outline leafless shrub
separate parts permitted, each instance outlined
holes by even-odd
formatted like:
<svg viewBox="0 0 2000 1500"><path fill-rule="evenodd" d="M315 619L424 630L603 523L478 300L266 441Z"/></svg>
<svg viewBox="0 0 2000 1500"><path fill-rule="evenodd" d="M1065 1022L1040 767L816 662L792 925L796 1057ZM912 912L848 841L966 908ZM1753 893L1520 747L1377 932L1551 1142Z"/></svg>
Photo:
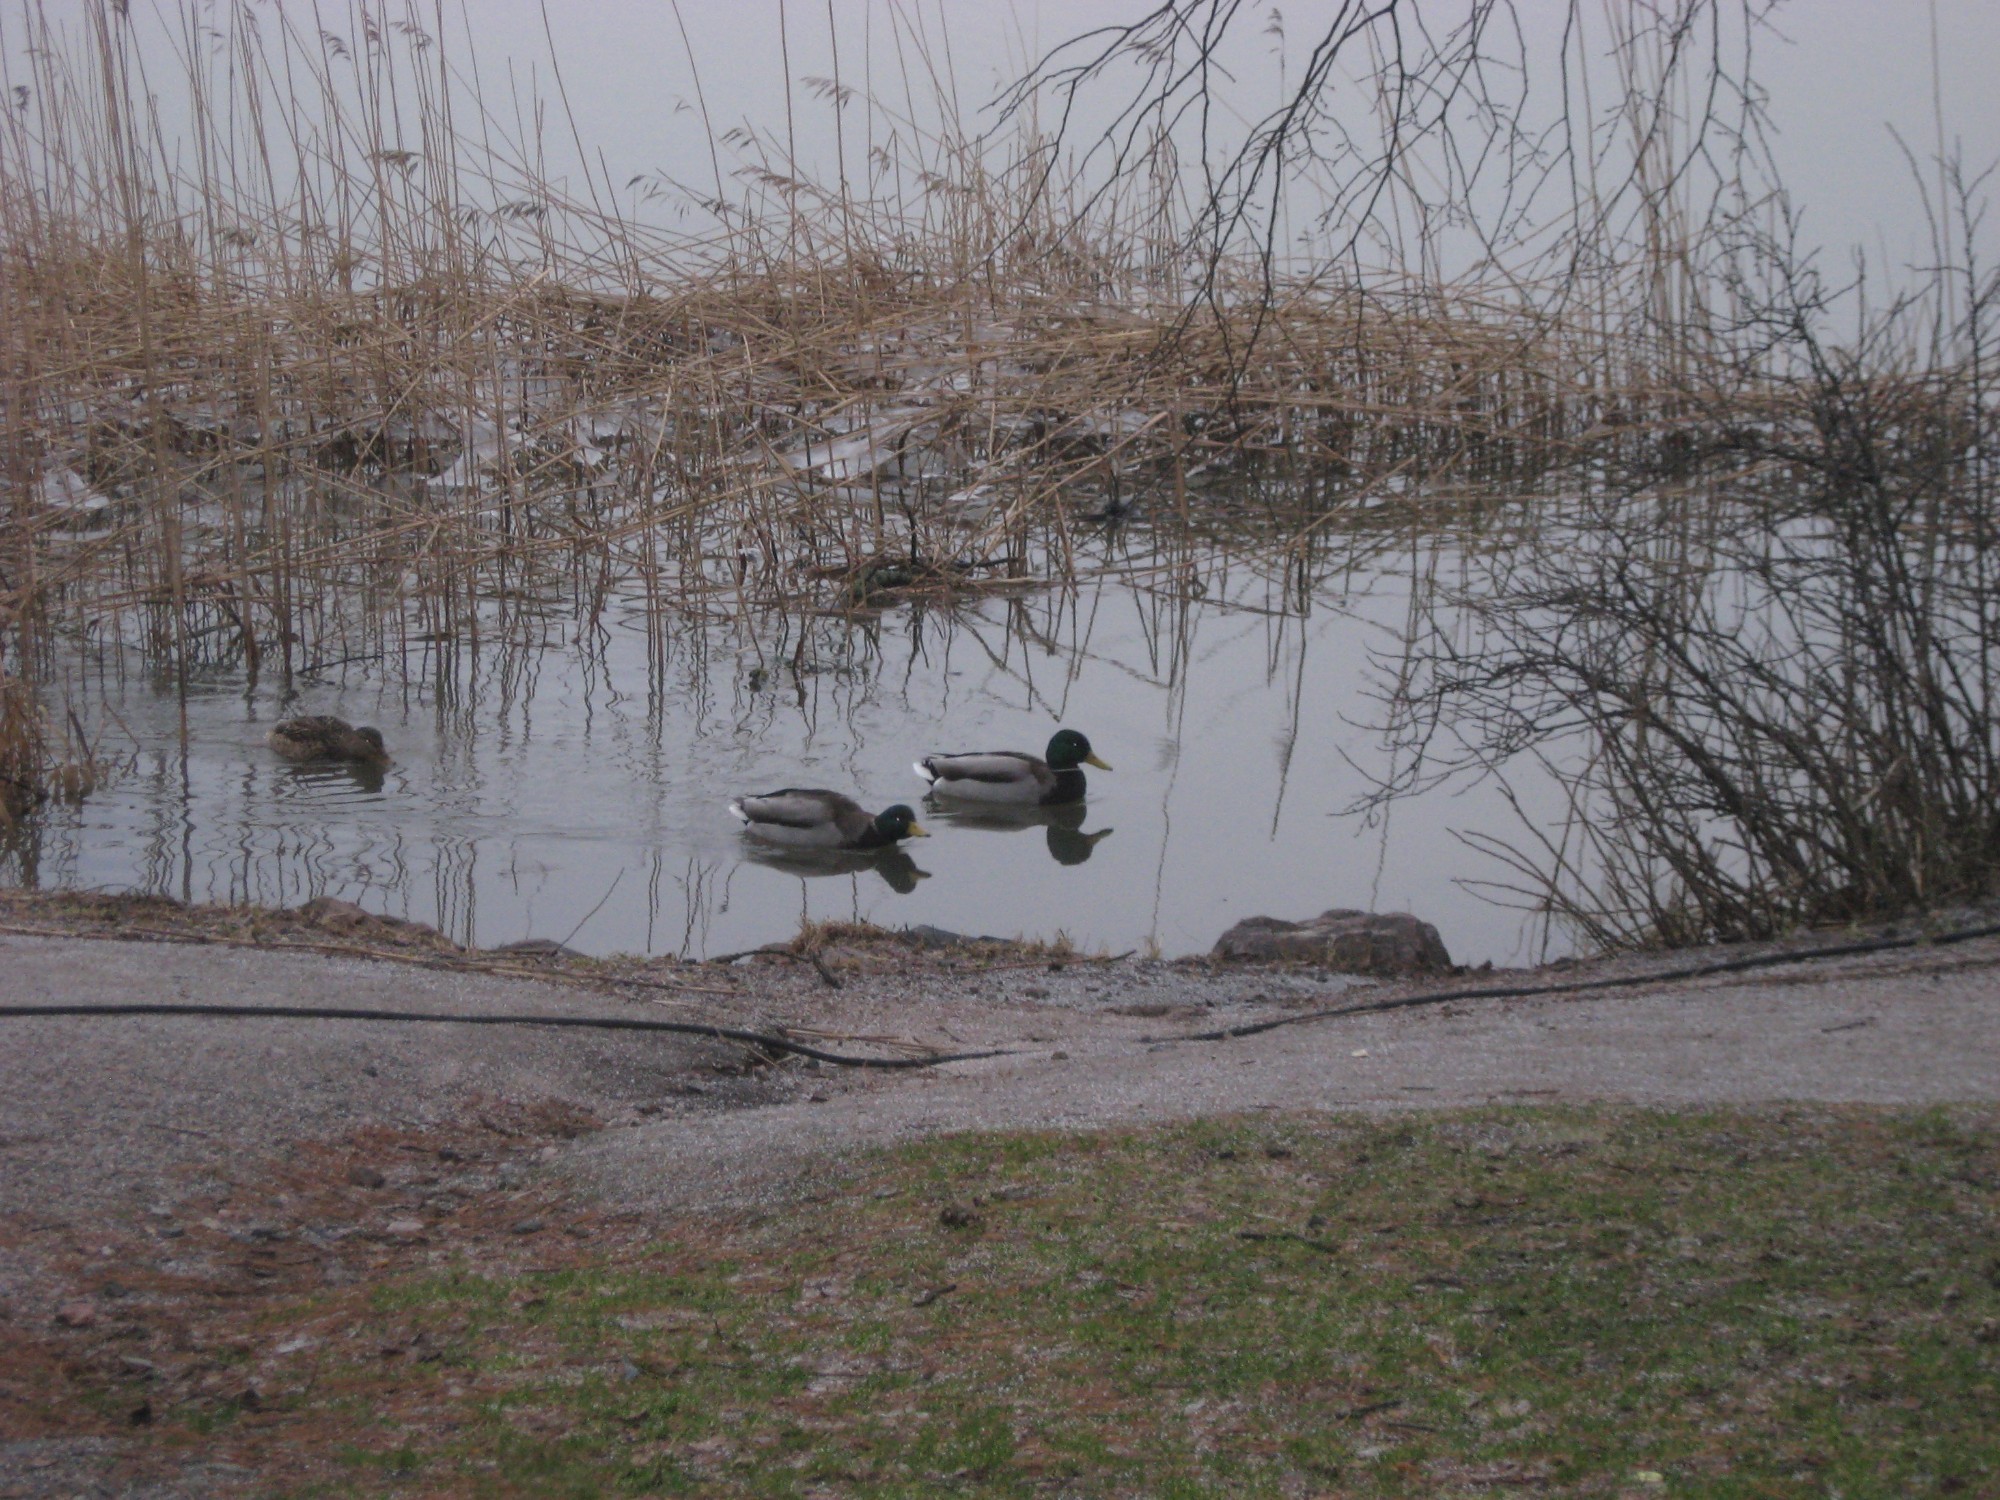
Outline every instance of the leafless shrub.
<svg viewBox="0 0 2000 1500"><path fill-rule="evenodd" d="M1497 885L1606 946L1765 938L1805 926L1921 911L1993 895L2000 881L2000 511L1990 364L2000 279L1963 264L1943 269L1837 344L1827 332L1840 299L1782 244L1750 245L1735 290L1734 357L1691 362L1682 417L1646 455L1545 517L1535 544L1468 559L1465 574L1439 592L1395 703L1407 780L1471 768L1503 775L1526 757L1567 786L1565 809L1522 809L1525 839L1473 838L1512 872Z"/></svg>

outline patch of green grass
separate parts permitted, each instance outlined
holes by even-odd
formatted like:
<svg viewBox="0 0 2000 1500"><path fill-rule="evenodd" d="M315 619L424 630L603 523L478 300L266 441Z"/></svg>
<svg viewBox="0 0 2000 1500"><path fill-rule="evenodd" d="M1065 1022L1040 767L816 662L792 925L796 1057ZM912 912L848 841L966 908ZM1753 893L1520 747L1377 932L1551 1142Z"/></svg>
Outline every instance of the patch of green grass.
<svg viewBox="0 0 2000 1500"><path fill-rule="evenodd" d="M354 1445L342 1445L334 1455L340 1463L362 1469L371 1469L401 1476L413 1475L422 1467L422 1459L413 1447L405 1446L384 1450L373 1450Z"/></svg>
<svg viewBox="0 0 2000 1500"><path fill-rule="evenodd" d="M394 1462L499 1494L916 1495L1411 1496L1510 1492L1702 1496L1992 1494L2000 1484L2000 1234L2000 1132L1993 1117L1836 1111L1676 1115L1607 1110L1506 1110L1372 1121L1300 1116L1113 1135L958 1137L883 1158L831 1198L752 1225L684 1232L619 1263L518 1280L454 1271L376 1288L363 1315L435 1330L463 1399L448 1403L437 1375L415 1375L429 1419L402 1418ZM382 1378L327 1347L320 1375L330 1388Z"/></svg>

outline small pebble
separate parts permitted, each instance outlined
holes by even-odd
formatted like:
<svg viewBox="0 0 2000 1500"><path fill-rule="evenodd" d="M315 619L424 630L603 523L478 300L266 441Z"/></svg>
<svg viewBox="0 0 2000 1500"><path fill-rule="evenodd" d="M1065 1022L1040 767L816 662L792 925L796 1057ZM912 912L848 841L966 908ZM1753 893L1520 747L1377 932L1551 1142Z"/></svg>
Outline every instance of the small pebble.
<svg viewBox="0 0 2000 1500"><path fill-rule="evenodd" d="M355 1163L348 1168L346 1176L350 1184L368 1189L379 1189L385 1185L385 1176L380 1170L363 1163Z"/></svg>
<svg viewBox="0 0 2000 1500"><path fill-rule="evenodd" d="M94 1302L87 1298L75 1298L61 1302L56 1313L56 1322L62 1326L79 1329L94 1326L98 1319L98 1310Z"/></svg>
<svg viewBox="0 0 2000 1500"><path fill-rule="evenodd" d="M538 1233L547 1227L544 1220L538 1217L530 1217L518 1221L510 1226L511 1232L518 1235L524 1235Z"/></svg>

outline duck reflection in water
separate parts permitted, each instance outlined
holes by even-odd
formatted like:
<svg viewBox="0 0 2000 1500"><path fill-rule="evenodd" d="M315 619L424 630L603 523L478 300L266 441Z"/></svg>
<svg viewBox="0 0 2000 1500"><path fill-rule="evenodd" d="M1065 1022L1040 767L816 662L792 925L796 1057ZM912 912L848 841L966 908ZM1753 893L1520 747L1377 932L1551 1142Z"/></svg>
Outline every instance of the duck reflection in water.
<svg viewBox="0 0 2000 1500"><path fill-rule="evenodd" d="M895 845L872 850L808 849L784 848L746 844L744 853L751 862L804 878L850 875L873 870L898 894L914 893L919 881L930 877L930 872L919 868L905 850Z"/></svg>
<svg viewBox="0 0 2000 1500"><path fill-rule="evenodd" d="M387 764L357 761L319 761L287 764L280 773L285 783L309 796L312 788L333 794L352 788L371 795L384 792Z"/></svg>
<svg viewBox="0 0 2000 1500"><path fill-rule="evenodd" d="M1089 860L1097 844L1112 834L1113 828L1102 828L1086 832L1081 827L1087 815L1087 805L1077 802L1043 806L1011 806L973 803L933 796L925 800L925 815L952 826L998 832L1011 832L1039 827L1045 830L1048 853L1059 865L1074 866Z"/></svg>

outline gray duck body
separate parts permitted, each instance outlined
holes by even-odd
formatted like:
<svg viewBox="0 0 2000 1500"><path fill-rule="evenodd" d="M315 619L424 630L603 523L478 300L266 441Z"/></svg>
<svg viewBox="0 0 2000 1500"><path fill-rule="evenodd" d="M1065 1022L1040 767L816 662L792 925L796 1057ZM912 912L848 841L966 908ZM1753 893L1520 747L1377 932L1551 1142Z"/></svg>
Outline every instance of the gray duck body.
<svg viewBox="0 0 2000 1500"><path fill-rule="evenodd" d="M846 795L826 789L786 788L769 793L739 797L730 803L730 810L744 825L746 833L763 841L793 848L865 850L890 847L903 838L928 836L907 806L896 805L872 815Z"/></svg>
<svg viewBox="0 0 2000 1500"><path fill-rule="evenodd" d="M951 754L932 754L915 763L914 770L929 784L932 794L971 802L1020 807L1065 805L1082 801L1088 788L1082 765L1111 768L1093 753L1089 742L1080 732L1064 729L1052 736L1045 758L1018 751L997 751Z"/></svg>

